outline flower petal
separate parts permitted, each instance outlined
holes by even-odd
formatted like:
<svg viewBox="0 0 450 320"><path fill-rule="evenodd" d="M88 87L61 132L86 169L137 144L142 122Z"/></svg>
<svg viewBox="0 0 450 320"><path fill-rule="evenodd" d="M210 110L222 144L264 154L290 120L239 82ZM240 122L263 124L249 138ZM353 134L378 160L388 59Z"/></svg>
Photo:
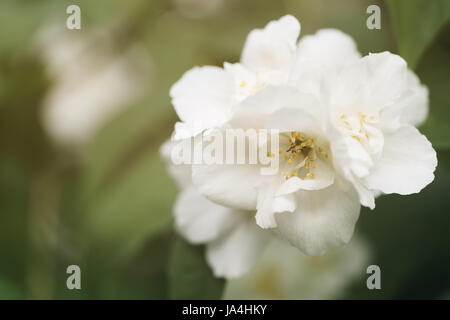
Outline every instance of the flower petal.
<svg viewBox="0 0 450 320"><path fill-rule="evenodd" d="M194 185L196 185L200 193L209 199L219 204L241 210L256 210L256 202L257 194L256 189L259 183L261 177L260 173L259 166L255 165L242 165L213 164L209 165L192 165L192 177Z"/></svg>
<svg viewBox="0 0 450 320"><path fill-rule="evenodd" d="M315 163L316 167L314 170L314 179L307 178L303 179L296 177L291 177L283 183L277 191L276 194L278 196L289 194L295 192L299 190L318 190L326 188L333 184L335 175L333 168L326 162L320 159L316 159Z"/></svg>
<svg viewBox="0 0 450 320"><path fill-rule="evenodd" d="M230 125L235 128L250 129L263 129L274 112L283 108L295 108L304 105L305 109L314 106L314 102L313 97L300 94L296 89L286 86L267 86L254 95L249 97L237 105L229 122Z"/></svg>
<svg viewBox="0 0 450 320"><path fill-rule="evenodd" d="M360 58L355 41L350 36L337 29L321 29L313 35L303 36L299 42L297 52L296 62L308 61L327 69L339 69L350 61L353 61Z"/></svg>
<svg viewBox="0 0 450 320"><path fill-rule="evenodd" d="M276 21L272 21L263 29L256 29L251 31L248 36L243 49L241 61L246 67L254 71L269 70L274 70L288 72L295 58L296 44L300 31L300 25L297 19L289 14Z"/></svg>
<svg viewBox="0 0 450 320"><path fill-rule="evenodd" d="M358 195L352 187L347 184L340 183L336 183L329 187L318 191L301 191L297 193L297 209L292 213L279 213L275 216L280 234L305 253L311 255L322 255L329 249L348 243L353 233L355 224L359 216L360 207Z"/></svg>
<svg viewBox="0 0 450 320"><path fill-rule="evenodd" d="M412 71L408 70L408 86L412 93L401 103L404 105L401 121L404 123L410 124L417 127L421 125L426 119L428 114L428 90L426 86L420 84L420 82L418 78Z"/></svg>
<svg viewBox="0 0 450 320"><path fill-rule="evenodd" d="M221 125L228 120L233 103L234 88L232 79L223 69L212 66L207 66L203 67L196 67L186 72L171 88L170 93L174 107L178 115L185 125L175 130L182 129L183 133L181 138L186 138L194 135L205 129Z"/></svg>
<svg viewBox="0 0 450 320"><path fill-rule="evenodd" d="M171 157L172 150L177 142L173 141L169 139L161 146L160 151L162 158L166 161L167 165L167 169L169 174L175 182L180 189L182 189L192 184L192 177L191 166L186 164L174 164Z"/></svg>
<svg viewBox="0 0 450 320"><path fill-rule="evenodd" d="M383 53L370 54L348 65L335 75L333 79L327 82L330 84L329 92L330 96L330 103L333 107L332 111L334 114L333 118L338 118L341 114L354 113L362 113L376 115L385 108L393 107L404 97L408 90L408 72L406 62L400 57L389 52L381 52Z"/></svg>
<svg viewBox="0 0 450 320"><path fill-rule="evenodd" d="M318 94L319 97L323 97L323 88L330 73L336 72L346 65L360 58L360 55L352 38L348 35L336 29L323 29L318 31L313 35L304 36L300 39L294 64L289 77L289 83L304 92Z"/></svg>
<svg viewBox="0 0 450 320"><path fill-rule="evenodd" d="M303 110L310 110L317 113L318 104L314 103L317 101L312 96L304 95L299 95L296 97L300 98L297 102L297 108L293 108L288 106L275 111L267 122L266 127L268 129L277 129L281 132L299 131L317 139L322 137L322 124L310 113Z"/></svg>
<svg viewBox="0 0 450 320"><path fill-rule="evenodd" d="M251 217L243 221L230 232L219 239L207 245L207 261L212 268L215 276L220 277L224 277L228 279L238 277L248 272L260 256L265 248L270 237L270 233L264 231L255 224L253 219Z"/></svg>
<svg viewBox="0 0 450 320"><path fill-rule="evenodd" d="M405 195L419 192L434 179L434 172L437 165L437 160L436 153L431 144L417 129L409 125L404 125L396 132L389 134L385 134L385 142L382 157L376 163L370 175L364 179L368 188L379 190L386 194L395 193Z"/></svg>
<svg viewBox="0 0 450 320"><path fill-rule="evenodd" d="M402 98L393 106L384 110L381 115L381 119L383 122L387 122L392 125L392 120L398 120L398 122L394 121L393 126L396 130L400 124L408 124L418 127L426 120L428 113L428 91L427 87L421 84L417 76L409 69L407 72L407 91Z"/></svg>
<svg viewBox="0 0 450 320"><path fill-rule="evenodd" d="M245 213L236 211L216 204L205 198L192 186L180 192L174 207L175 223L177 231L191 243L205 243L216 239L230 229L236 223L241 220Z"/></svg>
<svg viewBox="0 0 450 320"><path fill-rule="evenodd" d="M367 175L373 163L366 151L361 149L360 145L354 145L356 148L350 152L348 142L355 139L348 138L341 134L335 129L331 128L330 134L332 135L331 147L333 155L334 168L348 181L354 186L359 196L361 204L374 210L375 205L373 192L366 187L355 174L356 172L362 176Z"/></svg>

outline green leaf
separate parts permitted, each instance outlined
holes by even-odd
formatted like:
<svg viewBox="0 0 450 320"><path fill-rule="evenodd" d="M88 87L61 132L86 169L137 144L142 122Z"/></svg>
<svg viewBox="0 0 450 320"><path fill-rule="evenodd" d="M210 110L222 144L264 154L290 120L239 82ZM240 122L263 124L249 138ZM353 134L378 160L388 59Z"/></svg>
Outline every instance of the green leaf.
<svg viewBox="0 0 450 320"><path fill-rule="evenodd" d="M448 91L450 87L450 64L447 62L450 61L450 24L444 31L431 48L426 52L417 68L417 72L422 82L428 86L429 90L430 108L429 115L426 122L420 129L432 143L435 148L442 149L450 149L450 96Z"/></svg>
<svg viewBox="0 0 450 320"><path fill-rule="evenodd" d="M399 54L407 61L411 69L415 68L422 54L438 33L450 17L450 1L446 0L387 0L389 6L398 43Z"/></svg>
<svg viewBox="0 0 450 320"><path fill-rule="evenodd" d="M171 299L221 299L225 283L224 279L214 277L212 271L205 261L205 251L203 246L194 246L187 243L179 237L174 241L171 256L169 270L169 291Z"/></svg>

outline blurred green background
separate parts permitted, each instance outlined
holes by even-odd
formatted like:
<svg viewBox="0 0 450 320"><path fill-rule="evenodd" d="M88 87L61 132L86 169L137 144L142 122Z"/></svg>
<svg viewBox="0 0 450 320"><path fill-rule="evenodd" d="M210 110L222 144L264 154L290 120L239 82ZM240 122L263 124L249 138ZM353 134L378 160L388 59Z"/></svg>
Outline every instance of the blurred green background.
<svg viewBox="0 0 450 320"><path fill-rule="evenodd" d="M439 163L434 182L417 196L381 196L374 211L363 209L356 228L368 240L373 251L369 264L378 264L382 271L382 290L367 290L365 269L340 297L370 299L442 298L450 295L450 114L450 0L337 1L329 0L304 1L296 0L136 0L130 1L108 0L85 1L51 0L1 0L0 5L0 299L126 299L221 298L225 280L214 278L204 260L202 247L188 245L173 232L171 210L178 190L167 174L159 152L160 145L168 138L177 119L168 95L169 88L187 70L196 65L222 65L223 61L237 62L248 31L289 13L301 21L303 35L312 33L321 28L337 27L354 37L362 54L387 50L402 55L430 90L430 112L428 120L421 128L437 149ZM43 116L47 98L62 80L87 69L85 79L89 79L90 68L77 68L83 58L98 53L98 61L123 54L136 47L148 61L148 72L141 78L146 87L139 95L126 101L120 110L101 122L83 143L62 143L54 139L44 125ZM41 53L58 41L57 37L41 42L37 34L49 26L76 39L92 39L67 63L60 66L56 77ZM82 290L68 290L66 286L66 267L73 264L81 266ZM66 7L75 3L81 7L81 30L66 30ZM382 30L368 30L366 9L372 3L381 7ZM108 86L95 94L109 96ZM71 99L70 87L61 99ZM97 39L94 35L99 30L105 33Z"/></svg>

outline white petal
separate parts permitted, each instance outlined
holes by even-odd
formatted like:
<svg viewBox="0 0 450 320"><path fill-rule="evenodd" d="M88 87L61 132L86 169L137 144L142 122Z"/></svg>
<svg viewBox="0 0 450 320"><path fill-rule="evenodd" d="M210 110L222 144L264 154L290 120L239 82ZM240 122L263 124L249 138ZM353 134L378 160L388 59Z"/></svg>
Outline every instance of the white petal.
<svg viewBox="0 0 450 320"><path fill-rule="evenodd" d="M311 255L322 255L329 249L348 243L353 233L355 224L359 216L360 207L357 192L351 187L347 185L345 190L336 183L327 188L317 191L301 191L297 193L297 209L292 213L279 213L275 216L280 234L305 253Z"/></svg>
<svg viewBox="0 0 450 320"><path fill-rule="evenodd" d="M294 195L295 194L288 194L286 195L276 196L273 201L273 210L275 213L282 212L292 212L295 210L296 206L296 199Z"/></svg>
<svg viewBox="0 0 450 320"><path fill-rule="evenodd" d="M205 129L221 125L228 120L233 103L234 86L231 78L223 69L211 66L196 67L186 72L179 81L172 86L170 93L174 107L181 120L187 124L183 128L183 133L182 138L195 135ZM188 131L192 131L191 135Z"/></svg>
<svg viewBox="0 0 450 320"><path fill-rule="evenodd" d="M278 196L283 195L295 192L299 190L318 190L326 188L333 184L335 175L334 171L330 165L321 159L317 159L314 163L316 167L313 172L315 176L314 179L308 178L301 179L297 177L291 177L282 184L275 194Z"/></svg>
<svg viewBox="0 0 450 320"><path fill-rule="evenodd" d="M408 84L411 94L402 102L404 105L401 121L402 120L403 123L407 123L417 127L421 125L426 119L428 114L428 90L426 86L420 84L420 82L418 78L412 71L408 70Z"/></svg>
<svg viewBox="0 0 450 320"><path fill-rule="evenodd" d="M242 53L241 62L248 68L254 71L269 70L288 71L295 58L296 44L300 31L300 25L296 18L290 15L287 15L276 21L272 21L263 29L256 29L250 32L248 36Z"/></svg>
<svg viewBox="0 0 450 320"><path fill-rule="evenodd" d="M163 158L167 164L167 169L170 175L175 181L178 187L182 189L192 184L192 177L191 166L186 164L177 164L179 165L173 163L171 157L172 150L174 146L177 142L171 140L167 140L160 148L160 153Z"/></svg>
<svg viewBox="0 0 450 320"><path fill-rule="evenodd" d="M234 111L230 121L229 122L232 127L246 129L259 129L264 128L267 123L274 112L282 108L299 108L303 104L307 108L314 106L314 102L313 97L300 94L296 89L286 86L281 86L277 87L273 86L267 86L254 95L247 98L238 105Z"/></svg>
<svg viewBox="0 0 450 320"><path fill-rule="evenodd" d="M352 38L348 35L336 29L322 29L312 35L302 37L298 45L297 54L294 65L289 76L289 83L304 92L318 94L321 96L323 88L330 72L336 72L346 65L360 58L360 55Z"/></svg>
<svg viewBox="0 0 450 320"><path fill-rule="evenodd" d="M407 78L408 72L406 62L399 56L386 52L370 54L349 65L342 69L330 83L332 83L330 90L330 102L337 118L342 114L356 112L376 115L385 108L395 106L404 96L408 89Z"/></svg>
<svg viewBox="0 0 450 320"><path fill-rule="evenodd" d="M187 239L190 243L205 243L216 239L220 236L229 231L232 226L242 219L246 213L236 211L216 204L202 196L198 192L192 185L180 193L174 206L175 224L177 231Z"/></svg>
<svg viewBox="0 0 450 320"><path fill-rule="evenodd" d="M377 194L380 191L376 190L370 190L365 184L364 186L363 180L357 177L356 177L352 174L348 175L350 176L346 176L347 180L352 183L353 186L356 190L359 196L360 201L361 205L362 205L371 209L372 211L375 207L375 198Z"/></svg>
<svg viewBox="0 0 450 320"><path fill-rule="evenodd" d="M353 140L355 139L345 137L337 131L333 129L330 134L333 136L331 143L331 147L333 155L334 168L348 181L352 183L359 196L361 204L372 209L375 208L374 196L372 191L365 187L358 177L355 174L355 172L363 176L368 174L368 170L372 167L373 163L366 152L360 149L360 146L355 145L356 147L349 152L348 138Z"/></svg>
<svg viewBox="0 0 450 320"><path fill-rule="evenodd" d="M404 195L418 192L434 180L434 172L437 165L437 160L436 153L431 144L417 129L409 125L405 125L395 132L391 134L385 134L385 141L382 158L378 160L370 175L366 179L366 184L369 188L379 190L386 194L395 193Z"/></svg>
<svg viewBox="0 0 450 320"><path fill-rule="evenodd" d="M255 223L252 217L242 222L234 228L231 232L226 234L221 238L207 245L207 261L212 268L215 276L220 277L224 277L228 279L238 277L248 272L260 256L265 248L269 239L270 234L259 228Z"/></svg>
<svg viewBox="0 0 450 320"><path fill-rule="evenodd" d="M241 210L256 210L256 202L257 194L256 190L261 178L259 166L255 165L228 165L213 164L211 165L192 165L192 176L193 182L197 187L200 193L216 203Z"/></svg>
<svg viewBox="0 0 450 320"><path fill-rule="evenodd" d="M269 228L274 228L277 226L275 218L275 213L282 212L293 212L296 207L296 199L294 193L287 194L281 195L274 195L274 186L264 187L259 188L258 196L257 211L255 217L257 225L264 229Z"/></svg>
<svg viewBox="0 0 450 320"><path fill-rule="evenodd" d="M398 123L394 121L394 129L397 129L400 124L409 124L415 126L419 126L426 120L428 113L428 91L427 87L421 84L417 76L412 71L408 70L407 75L407 90L403 97L393 106L384 110L381 116L381 120L390 124L394 120L398 119Z"/></svg>
<svg viewBox="0 0 450 320"><path fill-rule="evenodd" d="M299 42L297 52L296 62L307 61L311 63L319 65L324 68L329 69L336 69L340 68L349 62L361 58L353 39L348 35L337 29L323 29L318 31L313 35L303 36Z"/></svg>
<svg viewBox="0 0 450 320"><path fill-rule="evenodd" d="M276 221L275 221L273 205L274 199L274 184L263 184L258 188L257 205L257 211L255 216L256 222L258 226L265 229L268 228L272 228L276 227Z"/></svg>
<svg viewBox="0 0 450 320"><path fill-rule="evenodd" d="M299 108L301 107L314 112L319 113L321 112L313 108L319 108L316 100L311 96L307 95L298 95L297 108L288 106L275 111L270 118L266 125L266 129L277 129L281 132L299 131L307 135L316 139L323 137L322 130L322 124L310 113Z"/></svg>

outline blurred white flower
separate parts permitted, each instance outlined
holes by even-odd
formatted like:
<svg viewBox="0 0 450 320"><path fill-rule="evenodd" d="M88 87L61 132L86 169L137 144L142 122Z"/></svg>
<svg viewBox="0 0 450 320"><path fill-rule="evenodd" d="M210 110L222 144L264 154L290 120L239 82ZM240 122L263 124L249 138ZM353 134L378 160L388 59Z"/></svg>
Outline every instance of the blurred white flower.
<svg viewBox="0 0 450 320"><path fill-rule="evenodd" d="M208 243L208 261L218 276L235 277L248 270L262 250L265 237L259 228L271 228L305 253L312 255L322 255L328 250L349 242L359 215L360 203L373 208L375 195L380 192L406 194L418 192L434 179L433 173L437 164L436 153L427 139L414 128L426 118L428 104L428 92L399 56L386 52L361 58L351 37L337 30L327 29L306 37L296 44L300 29L298 21L293 16L285 16L279 20L271 22L262 30L255 30L250 33L245 44L240 64L225 64L224 69L209 66L190 70L172 87L170 94L177 113L182 121L175 126L174 140L209 134L211 128L277 129L281 132L279 140L280 173L272 176L261 176L258 165L198 165L186 166L193 175L174 208L178 231L193 243ZM217 219L214 223L199 224L204 219ZM222 241L222 245L211 245L218 239ZM251 217L256 213L256 226ZM207 212L210 205L217 207ZM229 240L235 234L235 240Z"/></svg>
<svg viewBox="0 0 450 320"><path fill-rule="evenodd" d="M354 281L366 276L365 270L369 262L371 250L367 243L360 237L356 235L347 246L328 252L325 256L315 257L302 254L294 247L287 245L282 239L276 239L272 241L254 267L250 272L242 277L228 281L224 293L224 299L335 299L341 297L345 292L346 288Z"/></svg>
<svg viewBox="0 0 450 320"><path fill-rule="evenodd" d="M124 52L117 53L112 50L110 35L106 32L92 31L88 34L77 33L66 30L62 24L47 26L38 32L36 40L36 46L52 79L52 85L44 101L42 118L44 126L51 137L58 144L81 145L86 142L105 124L134 101L142 96L149 85L150 75L150 61L144 50L134 46Z"/></svg>

